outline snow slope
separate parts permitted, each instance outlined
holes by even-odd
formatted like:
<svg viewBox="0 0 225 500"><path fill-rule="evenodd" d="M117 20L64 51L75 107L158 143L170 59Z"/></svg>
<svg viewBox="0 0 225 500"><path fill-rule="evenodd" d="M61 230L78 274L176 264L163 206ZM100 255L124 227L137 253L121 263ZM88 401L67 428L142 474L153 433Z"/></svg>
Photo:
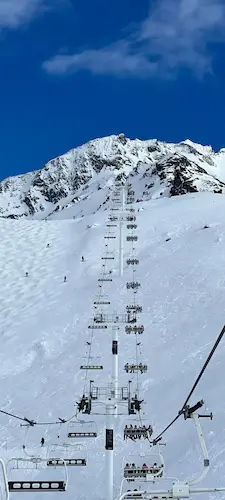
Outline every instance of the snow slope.
<svg viewBox="0 0 225 500"><path fill-rule="evenodd" d="M0 219L0 294L1 312L0 389L1 409L39 421L54 421L61 417L69 417L75 413L74 403L82 394L86 375L79 370L90 335L88 328L93 311L92 307L98 291L98 282L105 245L104 237L107 211L78 219L60 220L39 221ZM143 408L147 420L153 424L155 436L174 417L183 404L189 390L224 323L225 299L225 223L224 219L225 197L209 193L196 193L183 196L143 202L137 215L138 231L137 254L140 261L136 277L142 284L139 296L143 309L141 320L145 326L143 337L143 361L148 363L148 374L141 377L142 393L146 403ZM209 475L202 485L225 486L224 474L225 456L224 434L225 428L224 366L225 344L223 340L190 402L195 403L201 398L205 399L207 408L216 414L213 422L203 421L203 426L212 464ZM91 415L98 425L99 437L88 445L88 465L86 470L69 470L69 486L67 492L61 494L67 499L104 499L104 416ZM180 419L166 434L167 445L163 449L167 475L182 478L192 475L202 469L197 439L191 422ZM3 458L22 455L25 430L17 420L0 415L1 454ZM119 277L115 259L112 269L113 283L103 285L111 300L111 309L122 313L132 297L126 289L126 281L131 281L131 271L126 265L123 278ZM127 454L140 452L139 443L123 443L123 426L131 420L125 416L118 418L116 439L115 490L117 495L123 474L122 461ZM108 383L111 363L111 344L110 333L100 330L95 333L93 355L99 356L104 365L103 373L92 373L96 384ZM40 452L39 443L42 436L47 440L43 455L48 445L65 438L66 428L52 425L32 428L27 437L27 449ZM128 377L123 370L123 364L134 357L134 338L126 336L121 326L120 337L120 384L127 383ZM117 241L110 246L118 258ZM129 257L130 245L125 244L125 258ZM81 255L85 255L85 262L81 264ZM65 274L68 282L62 282ZM141 450L148 448L145 442Z"/></svg>
<svg viewBox="0 0 225 500"><path fill-rule="evenodd" d="M74 217L78 217L103 211L107 208L111 187L115 180L127 179L138 181L137 200L146 200L185 194L191 192L206 191L218 193L225 193L225 149L215 153L210 146L203 146L187 140L177 144L161 142L155 139L143 141L137 139L132 140L121 134L93 140L50 161L42 169L26 174L8 178L0 182L0 216L6 218L15 218L26 217L30 219L58 218L60 212L62 218L70 218L71 207L75 208ZM97 191L101 191L101 202L96 204L96 195Z"/></svg>

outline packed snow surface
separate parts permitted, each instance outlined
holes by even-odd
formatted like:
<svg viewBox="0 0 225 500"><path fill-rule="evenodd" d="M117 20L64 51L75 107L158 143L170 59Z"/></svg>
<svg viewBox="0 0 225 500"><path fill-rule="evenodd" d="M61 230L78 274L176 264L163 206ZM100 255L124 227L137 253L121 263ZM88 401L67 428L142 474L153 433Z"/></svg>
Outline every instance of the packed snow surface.
<svg viewBox="0 0 225 500"><path fill-rule="evenodd" d="M75 413L75 402L82 396L85 383L85 372L79 370L87 350L86 342L90 340L89 326L93 312L93 303L97 295L105 242L104 238L108 211L77 219L40 221L20 220L0 220L0 296L1 310L0 391L1 409L36 421L55 422L59 418L68 418ZM138 301L144 307L140 322L146 326L142 337L142 361L148 363L148 373L140 376L141 393L145 401L143 408L147 422L152 424L155 436L168 424L182 406L188 393L225 321L225 196L208 193L197 193L184 196L144 202L138 205L136 254L140 261L136 274L141 284ZM191 400L193 404L203 397L207 410L215 414L213 421L204 420L202 423L211 461L210 473L201 486L225 486L224 468L225 460L225 402L224 369L225 339L217 350ZM105 499L104 450L104 416L92 415L88 418L97 422L98 438L87 442L88 464L86 468L70 468L68 490L60 494L66 499ZM191 477L201 470L202 460L193 424L180 418L165 435L166 446L162 448L166 466L166 475L183 479ZM124 277L118 275L118 238L109 244L115 256L111 269L113 282L104 284L104 290L112 303L108 311L122 313L132 300L132 293L126 290L126 282L132 280L131 269L125 264ZM64 424L30 428L26 440L28 453L46 456L48 446L66 439L67 430ZM123 474L122 463L129 453L149 452L147 442L123 442L123 426L133 420L126 415L118 417L116 425L115 498L118 494ZM1 456L5 459L15 456L24 456L22 448L26 432L20 421L1 415ZM91 376L97 385L108 384L111 367L111 334L109 330L95 330L92 355L98 357L104 368L102 373L93 372ZM120 386L132 378L135 391L136 376L126 374L123 368L125 363L135 359L135 338L124 333L124 325L121 325L119 350L120 362ZM54 479L62 479L62 469L50 471ZM125 242L125 261L130 255L130 244ZM42 436L46 439L42 450L39 443ZM97 406L93 413L100 413L103 408ZM165 484L157 482L156 489ZM80 262L83 254L86 262Z"/></svg>

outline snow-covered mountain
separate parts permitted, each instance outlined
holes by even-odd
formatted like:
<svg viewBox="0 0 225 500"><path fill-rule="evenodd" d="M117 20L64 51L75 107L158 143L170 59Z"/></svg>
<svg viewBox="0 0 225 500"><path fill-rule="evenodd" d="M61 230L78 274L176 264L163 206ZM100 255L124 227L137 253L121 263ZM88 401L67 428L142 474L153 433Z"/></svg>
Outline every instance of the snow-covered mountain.
<svg viewBox="0 0 225 500"><path fill-rule="evenodd" d="M212 147L199 145L187 140L178 144L169 144L154 140L141 141L137 139L131 140L121 134L94 140L65 154L47 163L43 169L3 180L0 184L0 217L15 218L24 216L35 219L54 218L57 213L63 211L61 218L70 218L71 208L76 205L74 217L80 217L86 214L92 214L107 208L112 185L116 179L126 177L138 180L136 195L136 201L142 201L200 191L210 191L216 193L225 193L225 149L221 149L218 153L213 152ZM101 196L95 194L101 190Z"/></svg>

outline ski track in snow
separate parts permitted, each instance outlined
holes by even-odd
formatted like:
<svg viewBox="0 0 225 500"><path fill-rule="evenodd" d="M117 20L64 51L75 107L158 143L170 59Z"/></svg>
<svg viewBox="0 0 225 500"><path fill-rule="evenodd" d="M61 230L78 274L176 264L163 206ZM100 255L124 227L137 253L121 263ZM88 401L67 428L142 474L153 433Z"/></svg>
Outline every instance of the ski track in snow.
<svg viewBox="0 0 225 500"><path fill-rule="evenodd" d="M98 292L98 282L105 246L104 234L107 211L78 220L29 221L25 220L0 220L0 302L1 306L0 325L1 344L0 357L0 395L2 409L36 420L54 421L61 417L69 417L75 413L74 403L83 393L85 373L79 371L90 335L89 326L93 311L93 304ZM144 306L140 321L146 326L142 338L142 361L148 363L148 373L139 377L145 401L144 410L146 421L152 423L156 435L178 413L225 320L225 222L224 217L225 197L204 193L143 203L141 212L137 213L138 241L135 247L140 262L136 274L141 286L137 301ZM225 458L224 434L225 430L224 363L225 343L223 339L192 399L193 404L203 397L207 409L215 413L215 420L202 422L212 464L209 475L201 486L225 486L224 474ZM167 475L184 479L201 470L202 462L193 424L180 418L165 436L167 446L162 449L165 459ZM88 466L82 470L69 470L69 487L63 498L90 499L90 487L94 499L104 499L104 416L96 417L91 415L90 420L96 419L100 437L88 443ZM132 296L126 288L126 282L132 279L131 271L125 263L124 278L117 277L117 242L110 243L110 248L115 248L115 260L111 265L113 282L103 286L111 301L109 312L114 310L123 313ZM25 429L20 427L20 422L2 415L0 419L1 453L2 458L22 455ZM147 444L123 442L123 426L131 420L125 415L117 420L117 445L115 453L115 491L117 496L123 474L122 461L127 454L148 450ZM46 453L47 446L61 439L66 439L66 429L63 425L30 429L27 438L27 447L30 453ZM100 356L105 368L103 373L92 373L96 385L108 383L111 366L111 346L110 331L95 330L92 356ZM121 386L129 379L123 370L124 363L135 358L135 340L132 335L126 336L121 324L119 350L120 358ZM39 443L42 436L46 438L46 449L40 450ZM225 495L211 495L201 499L225 499ZM131 245L125 243L125 259L129 256ZM81 255L85 255L85 262L81 264ZM68 282L62 282L65 274ZM54 477L60 477L56 470ZM210 226L203 230L205 224Z"/></svg>

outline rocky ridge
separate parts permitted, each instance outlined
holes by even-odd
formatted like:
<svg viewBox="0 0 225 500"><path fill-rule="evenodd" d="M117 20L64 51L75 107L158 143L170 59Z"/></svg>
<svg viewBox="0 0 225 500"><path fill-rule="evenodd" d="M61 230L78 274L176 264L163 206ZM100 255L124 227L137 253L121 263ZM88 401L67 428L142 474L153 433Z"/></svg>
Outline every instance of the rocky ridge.
<svg viewBox="0 0 225 500"><path fill-rule="evenodd" d="M54 218L54 214L62 212L62 217L80 216L84 215L86 203L89 199L89 212L94 213L98 210L106 208L111 188L116 179L128 178L134 185L138 201L182 195L190 192L209 191L220 194L225 193L225 148L215 153L210 146L202 146L187 140L178 144L167 144L154 139L145 141L128 139L124 134L120 134L94 140L48 162L43 169L26 174L8 178L0 182L0 218L14 218L25 217L39 219ZM95 194L101 190L101 196ZM76 205L76 210L71 211Z"/></svg>

